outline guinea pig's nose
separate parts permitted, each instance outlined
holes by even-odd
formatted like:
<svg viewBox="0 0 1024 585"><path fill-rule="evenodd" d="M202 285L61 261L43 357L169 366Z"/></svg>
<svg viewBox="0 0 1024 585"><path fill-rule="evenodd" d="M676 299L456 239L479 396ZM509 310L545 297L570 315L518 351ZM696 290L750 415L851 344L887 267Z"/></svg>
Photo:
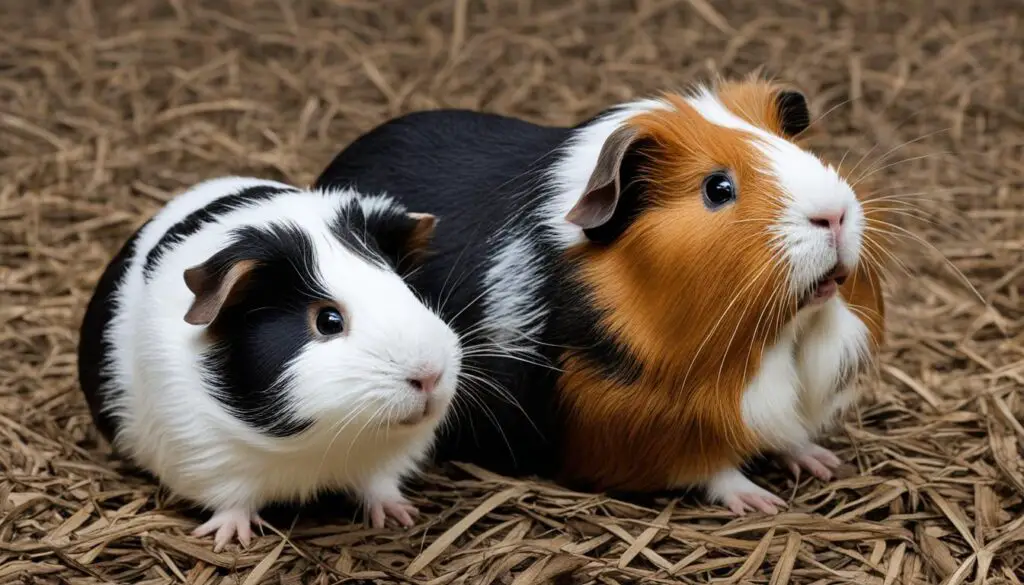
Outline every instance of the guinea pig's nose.
<svg viewBox="0 0 1024 585"><path fill-rule="evenodd" d="M836 212L820 213L809 217L810 224L830 231L834 240L838 240L843 225L845 220L845 210Z"/></svg>
<svg viewBox="0 0 1024 585"><path fill-rule="evenodd" d="M408 383L416 390L426 393L432 393L438 385L442 377L442 373L437 373L432 371L428 373L422 373L408 379Z"/></svg>

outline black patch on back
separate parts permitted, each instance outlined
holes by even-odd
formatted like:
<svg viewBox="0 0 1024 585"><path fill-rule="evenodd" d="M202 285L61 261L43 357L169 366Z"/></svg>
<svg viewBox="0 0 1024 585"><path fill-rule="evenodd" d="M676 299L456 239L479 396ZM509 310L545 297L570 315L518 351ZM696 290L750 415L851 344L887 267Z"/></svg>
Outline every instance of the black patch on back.
<svg viewBox="0 0 1024 585"><path fill-rule="evenodd" d="M620 167L620 184L622 188L618 204L612 217L604 224L598 227L584 230L584 234L591 242L601 245L609 244L622 235L651 204L648 194L644 166L650 159L650 153L655 147L654 141L649 139L639 139L627 152Z"/></svg>
<svg viewBox="0 0 1024 585"><path fill-rule="evenodd" d="M232 243L210 258L210 267L225 271L239 260L255 260L257 264L250 276L240 302L224 309L207 330L215 343L202 359L202 368L220 390L215 395L234 415L267 435L281 437L296 435L311 426L314 421L296 418L280 401L288 382L282 376L289 364L314 337L309 325L308 310L310 303L331 298L315 270L317 260L314 245L309 235L292 223L280 223L267 227L247 226L234 230Z"/></svg>
<svg viewBox="0 0 1024 585"><path fill-rule="evenodd" d="M154 247L147 253L143 269L145 281L149 281L158 262L166 252L189 236L196 233L206 224L215 220L220 216L259 201L264 201L283 193L297 192L297 189L262 185L245 188L237 192L218 198L204 207L193 211L166 231Z"/></svg>
<svg viewBox="0 0 1024 585"><path fill-rule="evenodd" d="M116 396L124 392L123 388L115 387L113 377L102 367L110 362L115 346L106 339L105 332L114 316L114 296L130 266L130 261L140 232L148 225L148 221L129 237L105 269L97 283L84 314L80 329L77 366L80 385L84 394L93 420L101 434L108 442L112 442L118 428L117 419L102 409Z"/></svg>
<svg viewBox="0 0 1024 585"><path fill-rule="evenodd" d="M796 91L782 91L777 95L776 100L782 131L788 137L796 136L808 128L810 124L810 114L805 96L801 93Z"/></svg>

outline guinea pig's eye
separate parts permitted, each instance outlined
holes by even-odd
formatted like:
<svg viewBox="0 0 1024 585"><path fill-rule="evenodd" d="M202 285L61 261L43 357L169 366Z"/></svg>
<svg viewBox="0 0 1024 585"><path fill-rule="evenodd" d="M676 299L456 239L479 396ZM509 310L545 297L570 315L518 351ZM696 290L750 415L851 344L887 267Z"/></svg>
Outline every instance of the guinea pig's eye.
<svg viewBox="0 0 1024 585"><path fill-rule="evenodd" d="M708 175L704 180L702 186L702 192L706 206L711 209L715 209L736 199L736 189L732 179L726 172L715 172Z"/></svg>
<svg viewBox="0 0 1024 585"><path fill-rule="evenodd" d="M333 307L324 307L319 310L316 317L316 327L319 333L326 336L338 335L344 331L344 319L340 311Z"/></svg>

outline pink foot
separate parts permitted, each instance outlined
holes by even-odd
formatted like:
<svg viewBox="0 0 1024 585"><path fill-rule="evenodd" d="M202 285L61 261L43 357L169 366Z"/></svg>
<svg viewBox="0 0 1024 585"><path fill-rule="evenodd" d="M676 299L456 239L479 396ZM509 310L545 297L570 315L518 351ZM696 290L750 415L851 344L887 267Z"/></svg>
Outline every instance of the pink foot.
<svg viewBox="0 0 1024 585"><path fill-rule="evenodd" d="M807 447L795 453L788 455L785 460L791 472L799 479L801 468L807 471L817 478L823 481L830 481L834 476L835 471L843 462L831 451L812 443Z"/></svg>
<svg viewBox="0 0 1024 585"><path fill-rule="evenodd" d="M251 541L252 533L252 524L262 524L262 520L258 514L250 512L243 508L233 508L216 512L207 522L194 529L192 535L196 537L204 537L214 533L214 552L219 552L237 536L238 540L244 547L248 547Z"/></svg>
<svg viewBox="0 0 1024 585"><path fill-rule="evenodd" d="M387 518L391 518L395 520L402 526L407 528L413 526L415 522L414 520L418 515L418 510L414 505L402 499L388 501L369 503L366 508L373 528L384 528Z"/></svg>
<svg viewBox="0 0 1024 585"><path fill-rule="evenodd" d="M731 512L737 515L742 515L751 511L758 511L771 515L777 514L779 509L787 506L786 502L777 496L756 485L737 469L731 468L716 475L707 486L707 491L711 499L726 506Z"/></svg>

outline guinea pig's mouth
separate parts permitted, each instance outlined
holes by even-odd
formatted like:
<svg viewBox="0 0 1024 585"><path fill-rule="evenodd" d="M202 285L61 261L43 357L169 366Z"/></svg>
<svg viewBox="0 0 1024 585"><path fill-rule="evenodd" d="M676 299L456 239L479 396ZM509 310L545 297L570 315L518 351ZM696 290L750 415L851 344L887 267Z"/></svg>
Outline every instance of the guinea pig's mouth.
<svg viewBox="0 0 1024 585"><path fill-rule="evenodd" d="M398 421L397 425L401 427L411 427L417 425L431 417L437 407L434 400L426 400L422 409Z"/></svg>
<svg viewBox="0 0 1024 585"><path fill-rule="evenodd" d="M813 287L804 296L800 302L800 308L821 304L830 299L837 294L839 287L846 281L849 276L849 269L841 264L836 264L831 270L817 281Z"/></svg>

